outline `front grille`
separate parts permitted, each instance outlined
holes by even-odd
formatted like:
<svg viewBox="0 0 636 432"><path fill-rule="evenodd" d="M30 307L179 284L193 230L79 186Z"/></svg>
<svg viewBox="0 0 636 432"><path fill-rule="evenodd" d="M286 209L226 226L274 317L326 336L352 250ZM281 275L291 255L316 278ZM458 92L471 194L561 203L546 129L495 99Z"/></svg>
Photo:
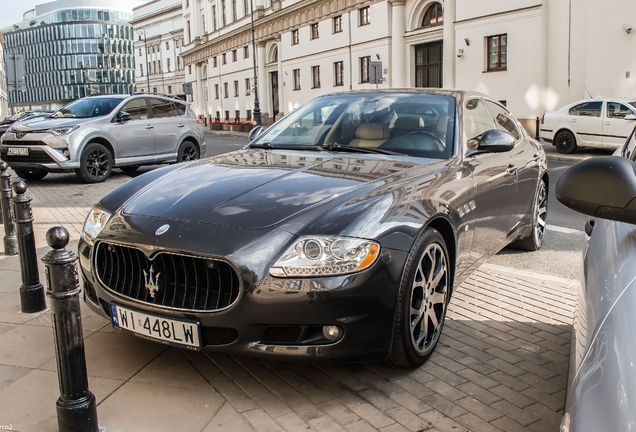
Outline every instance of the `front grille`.
<svg viewBox="0 0 636 432"><path fill-rule="evenodd" d="M101 242L96 247L95 260L96 272L99 279L105 286L123 296L150 304L177 309L212 311L228 307L239 297L239 277L230 264L218 260L185 256L163 252L156 255L152 261L139 249Z"/></svg>
<svg viewBox="0 0 636 432"><path fill-rule="evenodd" d="M4 139L3 144L9 146L26 146L45 145L47 144L42 141L30 140L5 140Z"/></svg>
<svg viewBox="0 0 636 432"><path fill-rule="evenodd" d="M203 345L205 346L224 345L232 343L238 339L238 331L232 328L222 328L206 327L202 327L202 337Z"/></svg>
<svg viewBox="0 0 636 432"><path fill-rule="evenodd" d="M11 162L24 163L42 163L42 164L55 162L44 150L29 148L29 156L17 155L7 155L7 149L3 148L0 153L2 159L10 164ZM6 142L2 144L6 144Z"/></svg>

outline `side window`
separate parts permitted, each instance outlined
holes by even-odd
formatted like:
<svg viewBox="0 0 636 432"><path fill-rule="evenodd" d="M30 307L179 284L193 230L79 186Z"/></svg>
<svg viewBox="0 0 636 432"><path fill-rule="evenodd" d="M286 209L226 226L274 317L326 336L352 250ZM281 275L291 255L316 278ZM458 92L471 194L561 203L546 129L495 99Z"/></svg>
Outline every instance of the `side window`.
<svg viewBox="0 0 636 432"><path fill-rule="evenodd" d="M509 112L499 105L494 103L490 101L485 101L486 106L490 112L492 117L495 121L495 125L499 130L510 133L517 141L521 136L516 124Z"/></svg>
<svg viewBox="0 0 636 432"><path fill-rule="evenodd" d="M148 118L148 111L145 98L139 98L131 101L125 104L121 111L126 112L131 115L131 120L143 120Z"/></svg>
<svg viewBox="0 0 636 432"><path fill-rule="evenodd" d="M624 150L623 156L635 162L636 158L636 133L632 132L632 134L631 134Z"/></svg>
<svg viewBox="0 0 636 432"><path fill-rule="evenodd" d="M464 117L464 135L468 149L477 147L480 136L487 131L495 128L491 116L481 100L476 98L468 100L465 104Z"/></svg>
<svg viewBox="0 0 636 432"><path fill-rule="evenodd" d="M175 116L181 116L185 115L186 111L186 105L176 102L174 103L176 112Z"/></svg>
<svg viewBox="0 0 636 432"><path fill-rule="evenodd" d="M623 104L615 102L607 102L607 118L618 118L622 119L629 114L633 114L632 110L627 106Z"/></svg>
<svg viewBox="0 0 636 432"><path fill-rule="evenodd" d="M575 116L579 116L600 117L602 108L603 102L599 101L593 102L586 102L576 105L568 110L568 114Z"/></svg>
<svg viewBox="0 0 636 432"><path fill-rule="evenodd" d="M152 109L154 118L162 118L171 117L174 115L172 102L164 100L151 98L150 102Z"/></svg>

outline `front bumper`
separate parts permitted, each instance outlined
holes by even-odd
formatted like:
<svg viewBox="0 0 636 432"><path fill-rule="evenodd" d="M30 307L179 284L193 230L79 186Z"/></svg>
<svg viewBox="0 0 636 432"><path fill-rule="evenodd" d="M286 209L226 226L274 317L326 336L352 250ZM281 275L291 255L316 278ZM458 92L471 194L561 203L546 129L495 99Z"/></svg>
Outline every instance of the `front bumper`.
<svg viewBox="0 0 636 432"><path fill-rule="evenodd" d="M27 134L22 138L17 138L15 134L7 132L2 138L2 143L0 146L0 157L9 164L12 168L23 169L36 169L51 172L63 172L78 169L80 164L72 159L73 151L72 145L67 141L70 137L66 136L54 137L50 134L46 133L31 133ZM29 155L8 155L9 149L27 150ZM70 152L69 157L64 154L65 150Z"/></svg>
<svg viewBox="0 0 636 432"><path fill-rule="evenodd" d="M387 358L391 350L398 289L406 256L405 251L383 250L380 259L370 268L360 273L334 277L286 279L272 277L266 274L257 278L254 272L246 271L247 263L235 262L241 270L242 291L237 301L225 310L215 311L185 311L162 308L117 294L100 283L91 269L94 248L80 239L79 248L81 274L84 284L84 299L91 309L109 320L112 301L124 307L168 318L201 322L202 338L202 349L206 350L285 360L375 361ZM321 334L322 327L336 325L343 333L336 342L327 341ZM272 339L271 335L278 330L282 332L298 330L298 338L292 342ZM230 330L238 336L229 342L218 339L218 333Z"/></svg>

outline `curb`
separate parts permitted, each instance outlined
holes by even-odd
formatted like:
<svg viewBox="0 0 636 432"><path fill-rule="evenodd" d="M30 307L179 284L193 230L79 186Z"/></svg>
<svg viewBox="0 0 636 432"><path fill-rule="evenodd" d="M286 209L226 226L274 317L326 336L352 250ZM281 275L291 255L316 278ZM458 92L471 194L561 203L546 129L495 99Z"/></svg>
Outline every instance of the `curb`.
<svg viewBox="0 0 636 432"><path fill-rule="evenodd" d="M577 157L569 156L554 155L550 154L546 154L546 159L549 160L555 161L572 162L576 163L585 160L595 157L596 156L589 156L589 155Z"/></svg>
<svg viewBox="0 0 636 432"><path fill-rule="evenodd" d="M494 264L484 263L480 268L481 270L488 271L510 275L515 277L520 276L532 277L544 281L548 281L555 282L567 285L575 286L579 284L579 280L575 279L569 279L551 275L538 273Z"/></svg>

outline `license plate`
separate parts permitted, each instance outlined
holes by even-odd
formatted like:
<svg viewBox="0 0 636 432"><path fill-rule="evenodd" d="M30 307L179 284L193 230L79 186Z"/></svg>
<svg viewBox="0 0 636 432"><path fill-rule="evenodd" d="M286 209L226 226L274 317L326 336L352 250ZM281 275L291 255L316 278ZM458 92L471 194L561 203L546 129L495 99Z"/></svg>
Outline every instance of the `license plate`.
<svg viewBox="0 0 636 432"><path fill-rule="evenodd" d="M7 155L11 156L12 155L28 156L29 154L29 149L27 148L17 148L9 147L7 150Z"/></svg>
<svg viewBox="0 0 636 432"><path fill-rule="evenodd" d="M193 321L179 320L158 316L146 314L137 310L133 310L111 303L111 318L113 326L136 334L148 339L168 344L195 350L201 350L200 333L200 323Z"/></svg>

